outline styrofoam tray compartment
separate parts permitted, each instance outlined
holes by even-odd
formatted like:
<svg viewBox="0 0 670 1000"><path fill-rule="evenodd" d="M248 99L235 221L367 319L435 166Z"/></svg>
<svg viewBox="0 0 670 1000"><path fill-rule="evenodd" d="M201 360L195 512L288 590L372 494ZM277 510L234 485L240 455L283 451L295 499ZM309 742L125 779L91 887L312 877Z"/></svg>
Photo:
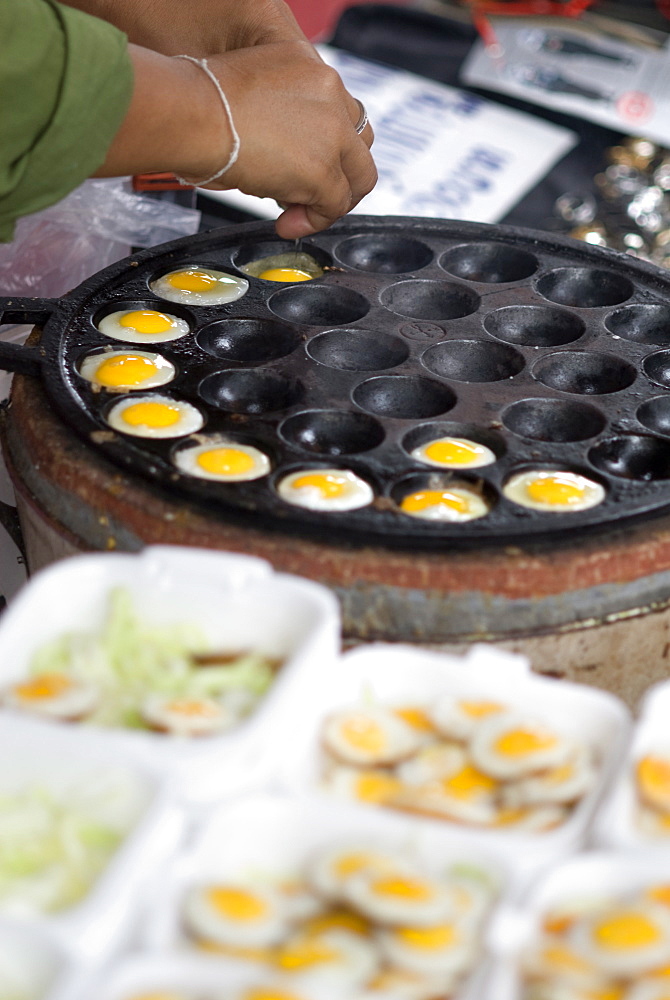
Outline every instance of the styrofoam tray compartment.
<svg viewBox="0 0 670 1000"><path fill-rule="evenodd" d="M46 642L70 631L91 631L104 620L111 589L121 587L129 592L136 615L152 626L182 623L200 628L215 650L253 650L284 661L273 683L253 714L220 736L179 738L149 731L96 727L96 731L115 747L128 748L141 759L175 770L183 793L191 800L211 800L250 780L262 767L265 749L261 737L272 719L273 730L281 733L281 706L291 691L306 691L330 670L339 649L339 612L336 600L324 587L291 575L275 573L267 562L256 558L174 546L154 546L138 554L113 554L76 556L38 573L12 604L0 623L0 688L25 676L34 652ZM89 731L94 727L73 723L79 731Z"/></svg>
<svg viewBox="0 0 670 1000"><path fill-rule="evenodd" d="M162 955L138 954L120 961L96 974L83 976L63 995L53 1000L136 1000L140 997L157 996L163 992L170 995L179 991L196 1000L226 1000L244 989L268 981L244 963L173 954ZM316 993L312 990L307 1000L343 1000L330 993Z"/></svg>
<svg viewBox="0 0 670 1000"><path fill-rule="evenodd" d="M651 686L640 705L640 713L625 760L620 769L616 780L597 815L594 834L594 841L603 848L658 850L667 852L670 847L670 826L666 836L655 836L642 830L636 823L637 798L634 771L636 762L648 752L661 752L670 759L670 731L667 723L670 718L670 681Z"/></svg>
<svg viewBox="0 0 670 1000"><path fill-rule="evenodd" d="M1 915L52 935L57 942L85 961L97 961L107 956L123 943L133 912L136 895L144 884L176 851L183 833L184 817L169 786L156 769L139 763L129 754L110 747L93 733L77 733L13 718L4 718L0 727L0 798L38 792L65 804L86 801L86 808L92 819L127 831L106 865L83 898L72 906L49 913L24 898L0 901Z"/></svg>
<svg viewBox="0 0 670 1000"><path fill-rule="evenodd" d="M196 947L184 929L181 917L181 901L188 888L209 879L250 877L270 882L304 876L306 866L320 850L354 842L374 845L375 850L399 852L408 862L413 860L427 873L437 875L458 864L477 869L493 888L492 912L509 885L510 871L507 862L493 851L472 844L467 833L414 823L404 817L371 810L363 811L312 796L287 796L279 794L258 794L233 800L213 812L191 845L171 867L167 878L161 880L152 894L152 905L144 921L146 930L141 943L151 950L192 952ZM482 972L478 970L458 996L458 1000L476 1000Z"/></svg>
<svg viewBox="0 0 670 1000"><path fill-rule="evenodd" d="M489 945L495 957L485 979L485 985L479 1000L522 1000L521 980L519 964L522 953L532 942L540 930L543 916L550 908L575 901L585 903L590 899L615 899L618 895L636 891L652 884L667 884L670 880L670 853L663 857L633 852L602 851L581 854L549 870L519 903L502 908L495 917L489 936Z"/></svg>
<svg viewBox="0 0 670 1000"><path fill-rule="evenodd" d="M377 644L345 654L337 671L325 678L309 713L295 705L295 736L282 757L281 784L294 792L312 792L325 799L331 795L320 786L321 747L320 733L324 718L333 711L371 699L380 704L429 704L442 693L464 698L493 698L518 711L534 714L561 734L581 740L595 749L600 765L598 781L559 827L539 834L486 829L458 824L456 829L466 829L470 842L503 852L521 880L564 855L574 852L584 842L596 807L619 766L627 745L631 723L630 714L622 701L604 691L533 675L526 660L485 645L474 646L464 659L409 647ZM445 830L455 825L445 820L412 815L414 822ZM355 803L355 808L367 811L381 807Z"/></svg>
<svg viewBox="0 0 670 1000"><path fill-rule="evenodd" d="M75 980L74 964L61 947L45 932L0 917L0 996L5 1000L64 1000Z"/></svg>

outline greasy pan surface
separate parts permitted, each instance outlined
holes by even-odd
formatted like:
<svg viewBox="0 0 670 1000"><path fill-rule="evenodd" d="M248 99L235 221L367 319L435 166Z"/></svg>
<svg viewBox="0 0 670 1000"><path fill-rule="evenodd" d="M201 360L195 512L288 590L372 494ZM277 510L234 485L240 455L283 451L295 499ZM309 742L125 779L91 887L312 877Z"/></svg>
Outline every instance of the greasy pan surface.
<svg viewBox="0 0 670 1000"><path fill-rule="evenodd" d="M301 246L329 269L315 281L283 284L250 277L248 294L227 306L180 306L153 295L148 283L181 265L200 265L243 276L238 267L252 260L291 249L266 222L208 232L143 252L103 270L60 301L35 304L35 316L52 310L40 342L44 383L51 402L65 420L108 458L170 492L204 505L210 514L270 530L298 532L354 545L373 543L429 549L559 538L670 510L670 275L623 255L549 235L504 227L434 220L351 216ZM93 351L138 348L104 336L96 327L99 317L123 308L155 308L187 320L191 333L177 341L145 346L174 364L176 378L152 392L193 403L206 419L198 438L215 434L259 448L271 458L271 473L252 482L220 484L185 475L176 468L171 455L194 437L162 440L133 437L111 430L104 417L120 395L95 389L78 372L82 358ZM503 497L502 486L513 473L531 468L577 471L605 487L605 500L591 509L561 513L528 510ZM275 487L289 471L350 468L374 488L373 504L343 513L307 511L282 500ZM443 486L450 478L473 483L492 506L487 516L463 523L435 523L409 517L398 509L398 501L411 490ZM497 461L482 468L451 473L435 470L409 456L413 447L443 433L476 440L492 449ZM0 310L18 310L22 302L0 300Z"/></svg>

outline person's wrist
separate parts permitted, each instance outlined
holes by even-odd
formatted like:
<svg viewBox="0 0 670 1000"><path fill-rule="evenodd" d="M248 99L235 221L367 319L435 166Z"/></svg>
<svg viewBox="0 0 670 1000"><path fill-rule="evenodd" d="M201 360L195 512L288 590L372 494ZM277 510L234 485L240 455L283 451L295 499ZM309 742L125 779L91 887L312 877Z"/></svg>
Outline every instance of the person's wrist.
<svg viewBox="0 0 670 1000"><path fill-rule="evenodd" d="M188 125L183 140L178 145L177 156L181 159L173 168L174 172L189 183L201 182L216 174L227 164L235 150L237 138L231 116L227 112L216 85L209 75L211 70L204 71L201 63L191 59L173 55L170 60L177 74L181 74L184 89L180 103L183 107L182 114Z"/></svg>

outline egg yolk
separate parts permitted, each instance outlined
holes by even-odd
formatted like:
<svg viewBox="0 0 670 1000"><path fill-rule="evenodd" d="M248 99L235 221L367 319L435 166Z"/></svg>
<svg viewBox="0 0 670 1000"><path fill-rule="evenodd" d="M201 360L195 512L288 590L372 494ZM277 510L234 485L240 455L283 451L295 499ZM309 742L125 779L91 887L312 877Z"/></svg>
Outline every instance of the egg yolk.
<svg viewBox="0 0 670 1000"><path fill-rule="evenodd" d="M529 482L526 487L527 492L530 498L539 503L555 506L560 505L571 505L583 500L586 494L585 488L570 478L557 475L539 477Z"/></svg>
<svg viewBox="0 0 670 1000"><path fill-rule="evenodd" d="M165 403L149 402L140 402L128 406L123 411L121 415L124 422L133 427L145 426L151 428L164 428L174 426L180 420L180 408Z"/></svg>
<svg viewBox="0 0 670 1000"><path fill-rule="evenodd" d="M276 963L282 970L292 972L333 961L338 957L338 953L324 942L312 937L308 937L302 940L289 943L282 948L277 957Z"/></svg>
<svg viewBox="0 0 670 1000"><path fill-rule="evenodd" d="M247 453L239 449L227 447L208 449L200 453L195 460L204 471L221 476L241 475L253 470L255 465L253 457Z"/></svg>
<svg viewBox="0 0 670 1000"><path fill-rule="evenodd" d="M350 877L362 871L374 863L374 855L364 852L353 852L338 857L333 867L336 875L343 879Z"/></svg>
<svg viewBox="0 0 670 1000"><path fill-rule="evenodd" d="M580 972L587 972L591 970L589 963L568 948L562 945L554 945L544 949L542 952L543 963L557 970Z"/></svg>
<svg viewBox="0 0 670 1000"><path fill-rule="evenodd" d="M412 948L425 951L433 951L442 950L456 944L459 938L458 930L452 924L447 924L433 927L407 928L400 929L395 933L398 940Z"/></svg>
<svg viewBox="0 0 670 1000"><path fill-rule="evenodd" d="M459 799L470 800L489 794L497 788L499 782L483 773L471 765L467 764L458 772L440 782L445 792Z"/></svg>
<svg viewBox="0 0 670 1000"><path fill-rule="evenodd" d="M167 283L177 290L198 293L207 292L213 289L221 279L199 270L185 270L173 273L166 278Z"/></svg>
<svg viewBox="0 0 670 1000"><path fill-rule="evenodd" d="M277 989L260 987L261 988L253 988L247 991L244 995L243 1000L304 1000L293 993Z"/></svg>
<svg viewBox="0 0 670 1000"><path fill-rule="evenodd" d="M317 489L324 499L332 499L341 497L345 494L347 487L347 481L339 477L329 474L306 474L293 481L293 488L298 490L312 488Z"/></svg>
<svg viewBox="0 0 670 1000"><path fill-rule="evenodd" d="M133 996L130 1000L184 1000L183 994L160 992L154 992L150 993Z"/></svg>
<svg viewBox="0 0 670 1000"><path fill-rule="evenodd" d="M275 267L266 270L259 274L259 278L270 281L285 282L294 282L311 280L312 276L308 272L298 269L286 267Z"/></svg>
<svg viewBox="0 0 670 1000"><path fill-rule="evenodd" d="M414 707L401 707L394 709L394 714L403 720L412 728L418 731L425 732L434 732L435 728L426 714L422 709Z"/></svg>
<svg viewBox="0 0 670 1000"><path fill-rule="evenodd" d="M422 511L435 506L444 505L460 513L465 513L470 509L466 499L448 490L426 490L410 494L404 497L400 505L402 510L410 512Z"/></svg>
<svg viewBox="0 0 670 1000"><path fill-rule="evenodd" d="M209 890L206 895L208 901L213 908L224 917L238 921L253 921L261 919L266 916L268 908L266 902L249 891L231 887L218 887Z"/></svg>
<svg viewBox="0 0 670 1000"><path fill-rule="evenodd" d="M188 699L180 699L168 702L164 707L167 712L182 716L189 718L214 718L219 716L220 712L217 705L203 701Z"/></svg>
<svg viewBox="0 0 670 1000"><path fill-rule="evenodd" d="M468 716L476 719L483 718L489 715L497 713L501 711L503 706L498 703L485 701L480 702L460 701L459 708Z"/></svg>
<svg viewBox="0 0 670 1000"><path fill-rule="evenodd" d="M594 927L594 937L600 947L607 950L617 951L632 950L648 947L657 943L663 938L659 927L642 913L624 910L607 917Z"/></svg>
<svg viewBox="0 0 670 1000"><path fill-rule="evenodd" d="M119 326L126 328L130 328L139 333L146 334L157 334L165 332L172 327L172 321L170 317L162 313L151 310L139 310L126 313L119 319Z"/></svg>
<svg viewBox="0 0 670 1000"><path fill-rule="evenodd" d="M670 885L660 885L658 886L650 887L646 893L647 898L655 902L657 902L665 906L670 906Z"/></svg>
<svg viewBox="0 0 670 1000"><path fill-rule="evenodd" d="M432 899L434 894L432 888L426 883L414 879L395 877L376 880L371 886L372 892L383 897L401 898L414 902L420 902Z"/></svg>
<svg viewBox="0 0 670 1000"><path fill-rule="evenodd" d="M387 744L386 734L381 726L375 721L363 715L356 715L350 717L343 722L340 728L341 737L347 744L356 750L372 755L383 751Z"/></svg>
<svg viewBox="0 0 670 1000"><path fill-rule="evenodd" d="M670 805L670 760L652 756L646 756L639 761L637 767L637 775L641 788L651 796L667 798Z"/></svg>
<svg viewBox="0 0 670 1000"><path fill-rule="evenodd" d="M133 386L138 385L155 375L158 370L154 362L149 359L135 355L120 355L102 362L98 367L95 374L95 378L101 385L111 387Z"/></svg>
<svg viewBox="0 0 670 1000"><path fill-rule="evenodd" d="M14 688L14 692L18 698L27 701L37 701L56 698L73 687L73 681L65 675L58 673L46 673L30 681L18 684Z"/></svg>
<svg viewBox="0 0 670 1000"><path fill-rule="evenodd" d="M402 790L402 783L389 774L383 774L378 771L362 771L356 779L355 796L363 802L373 802L378 804L386 801Z"/></svg>
<svg viewBox="0 0 670 1000"><path fill-rule="evenodd" d="M494 748L501 755L507 757L524 757L553 748L557 743L556 736L531 730L521 729L507 731L496 742Z"/></svg>
<svg viewBox="0 0 670 1000"><path fill-rule="evenodd" d="M484 449L474 442L456 439L446 439L433 442L425 447L424 452L425 456L432 461L446 465L452 465L467 466L478 460L484 453Z"/></svg>

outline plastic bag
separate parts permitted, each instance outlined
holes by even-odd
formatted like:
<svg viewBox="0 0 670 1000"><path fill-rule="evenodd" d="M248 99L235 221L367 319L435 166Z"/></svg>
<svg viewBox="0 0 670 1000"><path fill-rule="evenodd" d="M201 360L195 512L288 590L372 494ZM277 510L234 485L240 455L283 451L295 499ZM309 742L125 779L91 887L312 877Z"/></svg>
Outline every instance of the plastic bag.
<svg viewBox="0 0 670 1000"><path fill-rule="evenodd" d="M128 178L88 180L58 203L18 221L14 240L8 244L0 244L0 296L18 295L58 297L68 292L94 273L129 254L132 246L149 247L197 232L200 221L200 211L135 193Z"/></svg>

